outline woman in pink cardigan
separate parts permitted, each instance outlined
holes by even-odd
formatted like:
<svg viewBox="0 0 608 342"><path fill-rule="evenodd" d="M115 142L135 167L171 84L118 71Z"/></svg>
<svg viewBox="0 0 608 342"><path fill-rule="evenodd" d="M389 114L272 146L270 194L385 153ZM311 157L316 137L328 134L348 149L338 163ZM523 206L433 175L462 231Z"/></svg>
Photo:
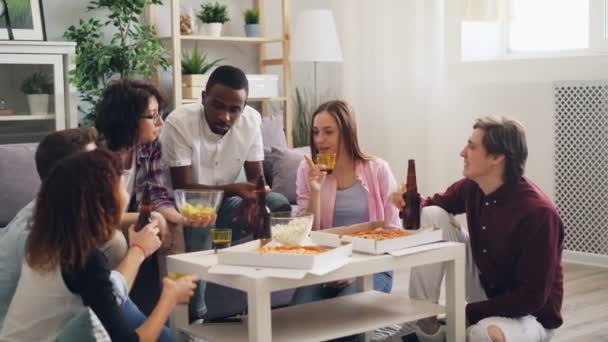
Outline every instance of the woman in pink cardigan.
<svg viewBox="0 0 608 342"><path fill-rule="evenodd" d="M353 111L345 101L335 100L323 104L313 113L310 134L312 160L316 160L317 152L336 153L336 164L330 176L322 170L323 166L313 164L310 159L302 161L299 167L297 177L297 202L300 213L314 213L314 230L374 221L384 221L385 227L398 229L400 222L397 209L390 203L390 194L397 189L397 184L387 163L382 159L364 154L359 147ZM294 296L293 303L297 304L350 294L356 291L352 280L342 280L335 282L298 288ZM376 290L390 292L392 285L392 272L383 272L374 275L374 286Z"/></svg>

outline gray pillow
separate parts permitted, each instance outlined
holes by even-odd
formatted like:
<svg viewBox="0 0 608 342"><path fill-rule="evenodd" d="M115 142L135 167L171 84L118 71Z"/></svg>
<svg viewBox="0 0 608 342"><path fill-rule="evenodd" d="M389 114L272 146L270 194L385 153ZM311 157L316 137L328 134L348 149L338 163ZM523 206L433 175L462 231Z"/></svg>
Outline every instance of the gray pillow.
<svg viewBox="0 0 608 342"><path fill-rule="evenodd" d="M0 227L4 226L11 221L17 212L28 203L35 198L40 182L38 174L36 170L34 156L38 144L32 143L20 144L0 145L0 190L0 204Z"/></svg>
<svg viewBox="0 0 608 342"><path fill-rule="evenodd" d="M262 120L261 126L261 130L263 142L263 146L266 148L287 148L286 138L284 132L283 118L283 114L280 112L265 116Z"/></svg>
<svg viewBox="0 0 608 342"><path fill-rule="evenodd" d="M296 204L296 187L297 171L301 161L303 160L305 154L310 154L310 147L298 147L300 148L290 149L272 148L270 155L270 159L272 163L272 191L283 194L292 204Z"/></svg>

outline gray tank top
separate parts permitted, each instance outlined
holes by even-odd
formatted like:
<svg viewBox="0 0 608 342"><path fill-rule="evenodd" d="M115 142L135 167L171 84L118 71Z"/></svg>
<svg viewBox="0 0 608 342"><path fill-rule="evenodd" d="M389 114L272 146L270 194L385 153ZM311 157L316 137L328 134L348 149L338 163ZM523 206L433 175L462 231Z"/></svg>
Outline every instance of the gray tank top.
<svg viewBox="0 0 608 342"><path fill-rule="evenodd" d="M337 191L334 209L334 226L336 227L355 224L369 222L368 193L362 185L360 181L356 181L351 187Z"/></svg>

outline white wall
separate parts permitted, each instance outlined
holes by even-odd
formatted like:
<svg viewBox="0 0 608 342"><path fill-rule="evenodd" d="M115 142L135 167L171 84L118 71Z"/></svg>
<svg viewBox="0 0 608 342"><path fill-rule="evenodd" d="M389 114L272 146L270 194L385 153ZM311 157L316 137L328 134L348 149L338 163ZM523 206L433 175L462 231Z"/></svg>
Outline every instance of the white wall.
<svg viewBox="0 0 608 342"><path fill-rule="evenodd" d="M64 40L62 37L64 33L70 25L77 25L79 18L88 18L98 13L95 12L86 12L86 4L89 3L82 0L45 0L43 3L43 8L45 17L45 21L48 40L53 41L60 40Z"/></svg>

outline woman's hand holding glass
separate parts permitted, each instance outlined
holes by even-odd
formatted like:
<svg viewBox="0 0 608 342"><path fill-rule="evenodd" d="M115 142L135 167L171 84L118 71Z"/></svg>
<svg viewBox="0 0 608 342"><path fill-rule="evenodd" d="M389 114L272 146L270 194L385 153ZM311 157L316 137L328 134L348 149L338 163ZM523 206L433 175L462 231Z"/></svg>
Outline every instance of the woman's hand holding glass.
<svg viewBox="0 0 608 342"><path fill-rule="evenodd" d="M175 304L187 304L194 293L196 287L196 283L199 279L195 276L191 275L185 275L173 280L166 276L163 280L163 295L167 295L173 300Z"/></svg>
<svg viewBox="0 0 608 342"><path fill-rule="evenodd" d="M320 192L323 183L326 177L327 172L322 170L326 168L326 165L315 164L309 156L305 155L305 159L309 167L309 182L311 190L316 192Z"/></svg>

